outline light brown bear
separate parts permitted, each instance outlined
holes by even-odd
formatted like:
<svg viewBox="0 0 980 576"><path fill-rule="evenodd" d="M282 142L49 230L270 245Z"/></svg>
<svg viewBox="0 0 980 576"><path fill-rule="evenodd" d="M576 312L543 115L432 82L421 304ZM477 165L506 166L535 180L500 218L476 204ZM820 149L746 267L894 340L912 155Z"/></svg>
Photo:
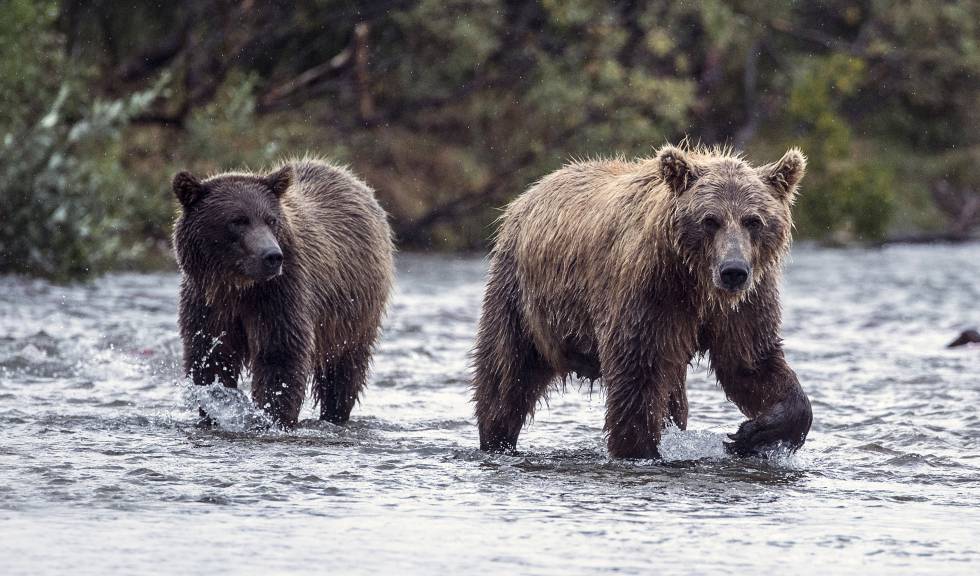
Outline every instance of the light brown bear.
<svg viewBox="0 0 980 576"><path fill-rule="evenodd" d="M572 374L602 381L607 391L605 429L610 456L624 458L656 458L662 430L669 419L682 429L687 425L686 370L696 355L706 355L728 398L749 418L730 438L729 451L738 455L760 454L781 443L794 450L803 444L812 422L810 402L784 358L781 342L779 288L781 262L791 243L791 207L807 162L802 152L792 148L778 162L755 168L731 150L666 146L650 159L575 162L547 176L506 208L492 254L488 281L474 354L474 396L482 450L514 450L522 427L554 380Z"/></svg>

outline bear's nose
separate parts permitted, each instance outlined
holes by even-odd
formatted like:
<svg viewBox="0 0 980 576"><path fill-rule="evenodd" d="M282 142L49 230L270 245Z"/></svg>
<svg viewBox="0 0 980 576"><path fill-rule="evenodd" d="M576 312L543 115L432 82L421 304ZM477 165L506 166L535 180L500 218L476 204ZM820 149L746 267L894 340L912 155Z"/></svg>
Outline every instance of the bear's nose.
<svg viewBox="0 0 980 576"><path fill-rule="evenodd" d="M721 283L724 288L728 290L734 291L743 287L749 275L750 270L748 266L745 262L733 261L722 263L720 274Z"/></svg>
<svg viewBox="0 0 980 576"><path fill-rule="evenodd" d="M268 248L262 255L262 261L267 270L273 272L278 270L282 264L283 260L283 255L280 249L276 248Z"/></svg>

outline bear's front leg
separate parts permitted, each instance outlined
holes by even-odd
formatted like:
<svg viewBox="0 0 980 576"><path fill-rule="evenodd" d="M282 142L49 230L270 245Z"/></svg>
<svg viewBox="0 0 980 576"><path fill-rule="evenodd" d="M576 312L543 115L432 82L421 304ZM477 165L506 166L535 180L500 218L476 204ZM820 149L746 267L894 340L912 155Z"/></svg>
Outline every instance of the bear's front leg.
<svg viewBox="0 0 980 576"><path fill-rule="evenodd" d="M205 303L203 292L185 278L182 283L178 317L183 347L183 364L185 376L190 377L195 385L206 386L218 382L228 388L235 388L244 360L245 340L241 325L237 320L223 318ZM211 427L213 423L209 415L200 407L199 427Z"/></svg>
<svg viewBox="0 0 980 576"><path fill-rule="evenodd" d="M603 376L607 388L606 419L604 429L608 436L607 443L609 454L615 458L659 458L659 442L668 417L673 409L671 399L674 383L685 377L686 365L668 365L663 362L655 363L645 362L640 359L625 359L620 363L612 364L607 372L604 366ZM686 408L682 424L686 427ZM680 406L676 417L680 418Z"/></svg>
<svg viewBox="0 0 980 576"><path fill-rule="evenodd" d="M236 387L238 378L243 362L244 340L240 323L234 319L223 318L213 309L206 304L202 289L197 288L186 277L182 282L178 314L178 318L183 348L183 364L185 376L190 376L195 385L210 385L218 381L226 387Z"/></svg>
<svg viewBox="0 0 980 576"><path fill-rule="evenodd" d="M732 442L726 444L727 451L737 455L762 455L779 445L787 446L794 451L803 445L812 422L811 405L796 376L785 360L779 333L781 321L778 290L774 280L770 278L762 282L751 296L736 309L716 319L706 328L703 342L710 354L711 364L726 395L750 419L741 425L736 433L730 435Z"/></svg>
<svg viewBox="0 0 980 576"><path fill-rule="evenodd" d="M776 346L761 359L753 363L732 359L719 361L712 357L718 377L727 395L751 419L742 423L736 433L728 435L733 442L726 443L726 450L740 456L761 455L782 444L794 451L802 446L812 423L812 412L810 403L797 378L786 362L781 348Z"/></svg>
<svg viewBox="0 0 980 576"><path fill-rule="evenodd" d="M300 304L303 300L293 300L283 295L262 297L258 313L249 323L249 347L252 352L252 401L274 419L275 423L288 428L294 427L297 423L311 369L310 362L314 331L302 306L298 306L300 312L280 309L283 303Z"/></svg>
<svg viewBox="0 0 980 576"><path fill-rule="evenodd" d="M296 427L304 396L308 372L301 354L280 346L268 346L256 353L253 363L252 397L254 403L269 415L275 423L287 428Z"/></svg>

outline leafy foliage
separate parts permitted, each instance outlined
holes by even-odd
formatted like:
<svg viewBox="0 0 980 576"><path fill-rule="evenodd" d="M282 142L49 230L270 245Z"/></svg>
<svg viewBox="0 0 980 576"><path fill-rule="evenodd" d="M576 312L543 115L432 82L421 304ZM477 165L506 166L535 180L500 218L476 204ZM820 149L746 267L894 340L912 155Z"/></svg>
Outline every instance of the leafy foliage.
<svg viewBox="0 0 980 576"><path fill-rule="evenodd" d="M860 154L847 119L838 108L838 99L853 96L867 67L863 60L838 53L822 59L812 59L799 67L788 104L788 115L805 128L804 147L808 151L812 165L817 167L807 180L806 191L800 202L800 229L806 235L826 240L834 231L847 230L858 238L876 240L883 239L894 208L892 173L878 165L871 157Z"/></svg>
<svg viewBox="0 0 980 576"><path fill-rule="evenodd" d="M771 161L790 146L800 145L811 160L796 214L800 235L827 241L878 241L894 235L937 230L966 238L975 227L972 207L979 203L975 158L980 143L980 3L964 0L950 2L862 0L788 3L779 0L686 2L566 0L301 0L289 3L192 0L119 6L111 2L10 0L0 15L0 131L24 146L41 147L32 167L43 167L55 150L76 160L69 184L49 185L50 195L32 190L40 175L17 189L43 199L77 217L103 223L80 226L92 240L83 251L48 249L49 269L81 269L53 260L120 261L115 247L164 243L173 209L166 183L177 168L204 172L267 164L283 156L315 152L349 164L378 190L403 246L465 249L484 247L501 205L571 157L650 154L657 145L689 136L706 144L733 142L757 162ZM64 140L96 100L126 102L129 95L147 90L164 71L172 78L169 91L143 111L121 115L99 145ZM42 137L38 123L63 84L71 86L54 132ZM21 216L15 235L48 239L51 229ZM5 166L26 160L5 147L3 171L25 179L30 170ZM108 187L117 191L112 210L90 203Z"/></svg>
<svg viewBox="0 0 980 576"><path fill-rule="evenodd" d="M106 102L97 101L82 108L75 91L67 84L62 87L45 115L32 126L17 132L7 133L0 147L0 198L4 207L4 217L0 224L0 272L16 272L62 279L84 277L107 268L122 257L137 255L142 244L123 246L121 232L140 205L143 194L130 180L120 163L122 129L130 117L146 108L159 91L159 86L147 92L136 93L126 99ZM81 107L81 116L72 119L68 110Z"/></svg>
<svg viewBox="0 0 980 576"><path fill-rule="evenodd" d="M57 76L51 72L59 70L63 51L63 39L54 29L58 12L57 3L52 1L7 0L3 3L0 18L0 127L21 128L33 117L42 111L38 103L49 102L44 98L55 95L58 89Z"/></svg>

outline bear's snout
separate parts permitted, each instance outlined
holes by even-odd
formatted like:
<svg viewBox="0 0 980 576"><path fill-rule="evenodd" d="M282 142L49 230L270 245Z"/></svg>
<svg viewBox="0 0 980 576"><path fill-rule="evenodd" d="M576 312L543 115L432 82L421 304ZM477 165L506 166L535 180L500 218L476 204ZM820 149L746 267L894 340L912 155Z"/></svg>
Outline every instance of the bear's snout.
<svg viewBox="0 0 980 576"><path fill-rule="evenodd" d="M275 276L281 273L283 260L284 258L281 249L277 246L266 249L261 255L263 267L267 277Z"/></svg>
<svg viewBox="0 0 980 576"><path fill-rule="evenodd" d="M751 272L751 269L747 262L739 260L731 260L723 262L719 268L720 287L731 292L737 292L745 288Z"/></svg>
<svg viewBox="0 0 980 576"><path fill-rule="evenodd" d="M269 280L281 274L284 260L284 254L281 247L269 228L265 226L256 226L245 234L242 241L246 257L243 263L244 267L243 271L245 275L256 281Z"/></svg>

